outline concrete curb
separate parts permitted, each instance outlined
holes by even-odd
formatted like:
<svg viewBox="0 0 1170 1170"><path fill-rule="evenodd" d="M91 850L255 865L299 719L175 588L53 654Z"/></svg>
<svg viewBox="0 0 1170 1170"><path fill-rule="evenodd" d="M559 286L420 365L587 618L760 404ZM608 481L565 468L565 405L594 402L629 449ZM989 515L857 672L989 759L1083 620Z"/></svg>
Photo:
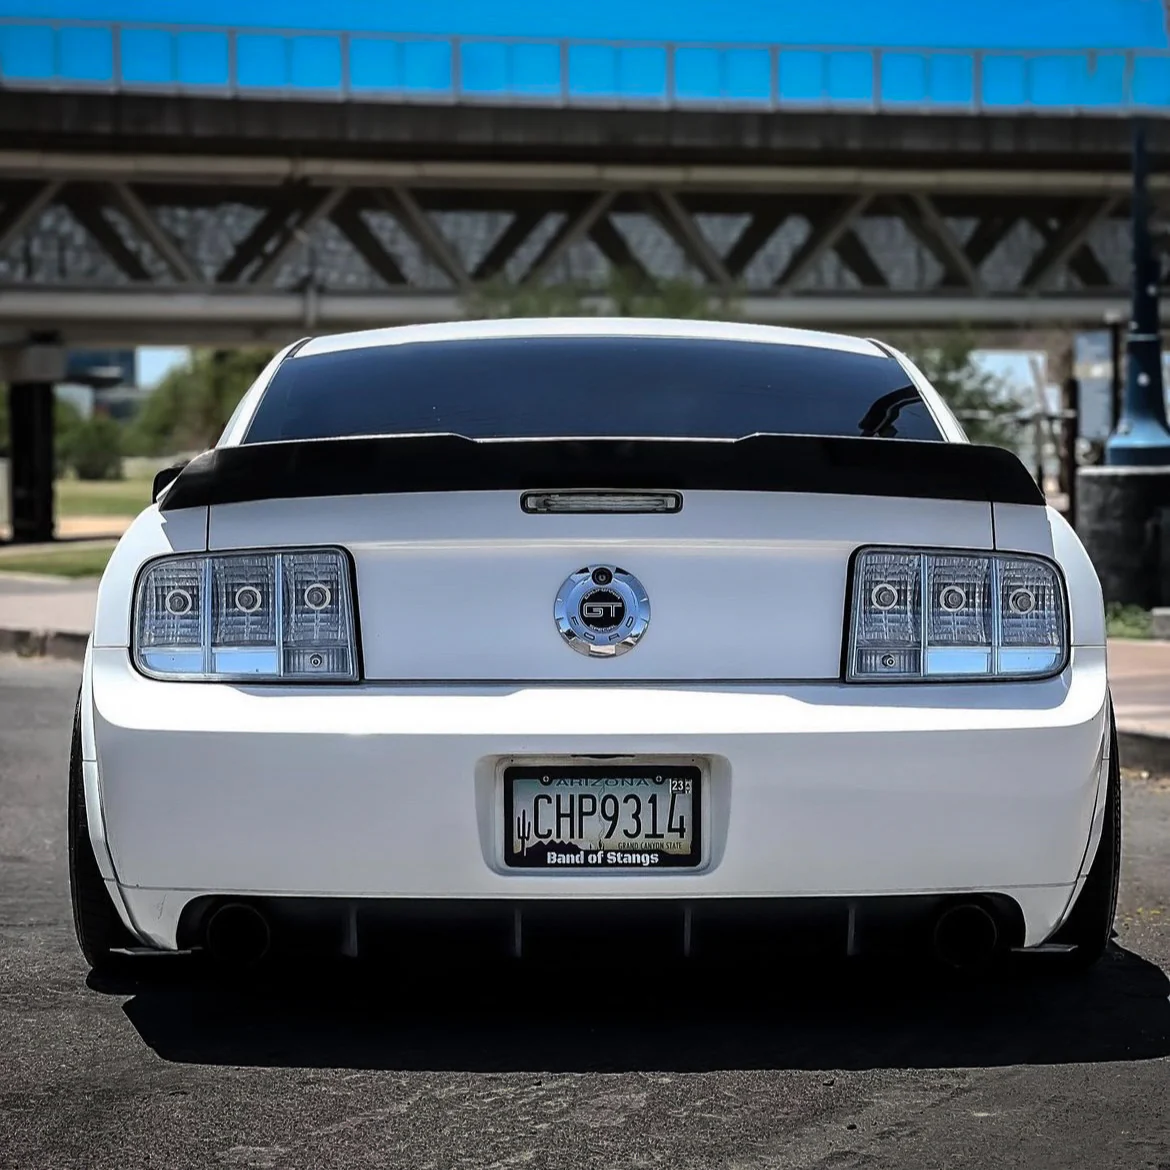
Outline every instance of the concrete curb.
<svg viewBox="0 0 1170 1170"><path fill-rule="evenodd" d="M68 632L0 628L0 652L14 653L21 657L49 657L79 662L83 661L89 638L88 634Z"/></svg>
<svg viewBox="0 0 1170 1170"><path fill-rule="evenodd" d="M5 584L54 586L60 589L64 587L85 586L96 590L101 579L100 575L84 577L65 578L59 575L31 573L20 571L11 571L4 568L4 557L0 553L0 582Z"/></svg>

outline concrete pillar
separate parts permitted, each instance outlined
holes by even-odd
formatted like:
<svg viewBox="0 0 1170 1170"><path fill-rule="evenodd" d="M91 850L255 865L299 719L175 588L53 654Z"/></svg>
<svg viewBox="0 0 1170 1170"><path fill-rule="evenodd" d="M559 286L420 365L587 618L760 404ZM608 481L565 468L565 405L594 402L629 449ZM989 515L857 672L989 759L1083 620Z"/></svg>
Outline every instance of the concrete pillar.
<svg viewBox="0 0 1170 1170"><path fill-rule="evenodd" d="M1170 603L1170 467L1122 466L1097 466L1079 468L1077 531L1099 573L1106 602L1137 605L1147 609Z"/></svg>
<svg viewBox="0 0 1170 1170"><path fill-rule="evenodd" d="M36 341L0 347L0 380L8 384L10 444L10 475L9 496L13 542L40 542L52 540L54 535L54 511L53 502L54 464L53 387L65 374L65 351L60 345Z"/></svg>

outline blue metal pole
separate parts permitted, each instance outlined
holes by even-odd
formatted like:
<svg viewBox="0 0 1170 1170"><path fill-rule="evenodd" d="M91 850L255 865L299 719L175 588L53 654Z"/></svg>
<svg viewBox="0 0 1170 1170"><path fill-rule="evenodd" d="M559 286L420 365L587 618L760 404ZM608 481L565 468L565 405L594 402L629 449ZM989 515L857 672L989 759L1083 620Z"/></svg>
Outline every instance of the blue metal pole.
<svg viewBox="0 0 1170 1170"><path fill-rule="evenodd" d="M1150 234L1147 182L1148 166L1144 129L1138 122L1134 130L1132 216L1133 250L1133 290L1131 316L1126 346L1127 371L1120 418L1105 447L1105 464L1115 466L1170 466L1170 431L1167 421L1162 372L1159 303L1161 260L1155 251Z"/></svg>

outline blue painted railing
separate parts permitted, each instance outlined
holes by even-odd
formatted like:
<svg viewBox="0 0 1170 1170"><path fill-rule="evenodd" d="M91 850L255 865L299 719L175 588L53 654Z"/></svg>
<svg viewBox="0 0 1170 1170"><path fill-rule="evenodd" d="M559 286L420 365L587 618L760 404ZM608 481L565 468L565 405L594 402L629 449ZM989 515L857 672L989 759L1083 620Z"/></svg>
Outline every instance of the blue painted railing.
<svg viewBox="0 0 1170 1170"><path fill-rule="evenodd" d="M9 18L0 21L0 87L352 100L603 106L790 108L994 112L1031 111L1115 113L1170 112L1170 52L1157 50L988 50L825 47L413 36L365 32L316 32L108 22L61 22Z"/></svg>

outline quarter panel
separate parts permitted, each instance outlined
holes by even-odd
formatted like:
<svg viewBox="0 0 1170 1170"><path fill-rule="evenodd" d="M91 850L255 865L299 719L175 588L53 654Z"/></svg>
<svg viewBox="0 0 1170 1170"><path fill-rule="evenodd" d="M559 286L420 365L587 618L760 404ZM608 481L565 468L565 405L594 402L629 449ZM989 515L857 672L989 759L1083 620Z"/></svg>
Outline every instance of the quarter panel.
<svg viewBox="0 0 1170 1170"><path fill-rule="evenodd" d="M99 585L92 645L96 646L127 647L130 643L131 614L135 581L142 565L152 558L173 553L200 552L206 550L207 508L199 508L161 513L155 504L139 515L115 547Z"/></svg>
<svg viewBox="0 0 1170 1170"><path fill-rule="evenodd" d="M83 660L79 699L81 757L83 761L96 761L96 747L93 720L92 673L93 639L91 634Z"/></svg>
<svg viewBox="0 0 1170 1170"><path fill-rule="evenodd" d="M1105 612L1100 583L1090 558L1073 530L1061 514L1051 507L1035 508L1018 505L994 504L995 547L999 550L1035 553L1054 559L1060 566L1065 576L1069 600L1071 644L1077 646L1104 646L1106 642Z"/></svg>

